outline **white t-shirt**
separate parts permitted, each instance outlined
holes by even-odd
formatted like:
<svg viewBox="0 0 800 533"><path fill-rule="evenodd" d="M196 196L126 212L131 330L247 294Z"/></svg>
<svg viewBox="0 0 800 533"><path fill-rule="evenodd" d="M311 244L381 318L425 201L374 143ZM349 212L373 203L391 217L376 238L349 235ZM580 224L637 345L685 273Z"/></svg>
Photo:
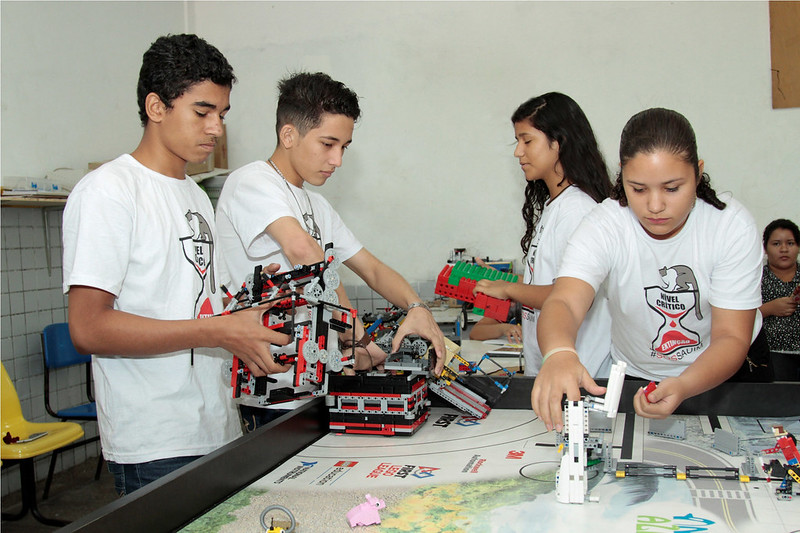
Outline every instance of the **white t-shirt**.
<svg viewBox="0 0 800 533"><path fill-rule="evenodd" d="M354 256L363 247L327 200L317 192L293 186L285 180L265 161L256 161L232 172L226 180L218 200L216 217L222 258L237 290L248 275L253 273L255 266L279 263L281 272L290 270L294 268L276 241L267 233L266 228L273 222L283 217L293 217L313 236L317 236L321 247L332 242L338 259L345 261ZM294 369L284 373L269 377L278 379L277 383L267 385L269 390L293 386ZM287 402L270 406L279 409L290 409L300 406L302 402ZM295 388L297 392L315 389L312 384Z"/></svg>
<svg viewBox="0 0 800 533"><path fill-rule="evenodd" d="M680 375L709 345L711 329L711 307L734 310L750 310L760 307L761 245L758 231L752 217L742 205L727 194L719 198L728 205L720 211L699 198L679 234L665 240L652 239L644 230L632 210L613 200L606 200L587 216L570 239L558 275L582 279L597 290L605 281L612 318L612 359L628 362L628 374L651 380Z"/></svg>
<svg viewBox="0 0 800 533"><path fill-rule="evenodd" d="M303 228L317 228L321 248L332 242L340 260L345 261L355 255L363 247L327 200L317 192L289 184L266 161L256 161L234 171L226 179L217 204L217 223L222 257L237 289L248 274L252 274L255 266L279 263L282 271L292 270L294 266L285 255L277 242L266 231L267 226L282 217L295 217Z"/></svg>
<svg viewBox="0 0 800 533"><path fill-rule="evenodd" d="M114 309L154 319L179 320L210 316L223 310L219 284L228 280L218 267L212 206L206 194L190 179L179 180L153 172L126 154L84 176L70 195L63 215L63 291L68 292L71 286L89 286L115 294ZM207 454L241 435L241 428L223 371L231 355L223 350L198 348L148 357L93 356L93 371L100 433L104 458L119 463L140 463L165 458Z"/></svg>
<svg viewBox="0 0 800 533"><path fill-rule="evenodd" d="M535 285L550 285L554 283L567 241L581 221L597 204L590 196L575 186L570 186L553 200L546 203L536 227L536 232L530 246L526 261L523 279L525 283ZM606 299L602 294L596 299L578 333L576 347L582 363L593 377L597 377L603 363L609 357L611 320ZM537 375L541 366L542 354L537 341L536 330L540 310L523 305L522 316L522 323L525 364L525 375L532 376Z"/></svg>

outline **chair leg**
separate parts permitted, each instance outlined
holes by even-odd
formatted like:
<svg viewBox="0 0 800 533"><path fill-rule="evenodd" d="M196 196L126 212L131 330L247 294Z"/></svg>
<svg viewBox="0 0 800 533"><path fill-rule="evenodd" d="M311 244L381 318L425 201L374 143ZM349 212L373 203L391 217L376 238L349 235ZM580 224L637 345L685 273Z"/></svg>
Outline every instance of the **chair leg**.
<svg viewBox="0 0 800 533"><path fill-rule="evenodd" d="M99 441L100 439L99 435L94 437L76 442L53 451L43 494L42 499L43 501L48 498L50 489L54 474L54 471L58 454L64 451L68 451L95 441ZM102 463L99 463L96 471L95 478L97 480L99 479ZM102 450L101 452L99 461L102 461Z"/></svg>
<svg viewBox="0 0 800 533"><path fill-rule="evenodd" d="M18 520L25 516L29 510L36 520L46 525L53 526L65 526L71 522L44 517L39 510L36 499L35 474L34 463L33 458L21 460L20 466L22 505L21 513L13 514L2 513L2 519L11 521Z"/></svg>
<svg viewBox="0 0 800 533"><path fill-rule="evenodd" d="M100 456L99 454L96 470L95 476L95 480L99 480L102 470L102 468L105 462L101 451Z"/></svg>
<svg viewBox="0 0 800 533"><path fill-rule="evenodd" d="M53 479L56 462L59 453L62 449L57 449L52 452L51 459L43 493L42 498L42 502L48 498L51 485Z"/></svg>
<svg viewBox="0 0 800 533"><path fill-rule="evenodd" d="M24 517L27 513L29 511L27 497L26 499L23 494L22 503L22 510L15 514L3 512L2 515L2 521L16 521Z"/></svg>

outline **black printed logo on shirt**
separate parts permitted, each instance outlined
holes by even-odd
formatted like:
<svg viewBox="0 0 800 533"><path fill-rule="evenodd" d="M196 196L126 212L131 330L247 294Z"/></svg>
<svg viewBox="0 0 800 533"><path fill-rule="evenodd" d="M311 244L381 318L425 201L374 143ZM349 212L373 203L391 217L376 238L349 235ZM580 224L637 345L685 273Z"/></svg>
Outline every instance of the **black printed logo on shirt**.
<svg viewBox="0 0 800 533"><path fill-rule="evenodd" d="M200 318L214 314L208 297L198 308L199 301L205 292L207 281L212 294L216 291L213 260L214 241L210 226L204 217L199 213L188 210L185 215L191 234L180 239L183 249L184 255L202 281L201 289L196 298L195 304L196 316Z"/></svg>

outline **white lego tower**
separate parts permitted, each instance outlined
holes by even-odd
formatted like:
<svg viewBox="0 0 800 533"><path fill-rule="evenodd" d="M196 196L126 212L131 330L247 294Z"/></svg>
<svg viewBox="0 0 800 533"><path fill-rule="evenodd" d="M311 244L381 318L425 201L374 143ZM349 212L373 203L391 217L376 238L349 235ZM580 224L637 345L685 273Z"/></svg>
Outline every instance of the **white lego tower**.
<svg viewBox="0 0 800 533"><path fill-rule="evenodd" d="M583 400L573 401L568 401L564 408L564 435L567 440L567 450L562 450L562 456L559 471L556 477L556 499L562 503L584 503L588 490L588 480L586 474L586 455L585 440L589 432L588 414L589 410L605 412L608 418L616 417L627 365L624 361L613 364L610 373L605 398L595 398L587 395Z"/></svg>

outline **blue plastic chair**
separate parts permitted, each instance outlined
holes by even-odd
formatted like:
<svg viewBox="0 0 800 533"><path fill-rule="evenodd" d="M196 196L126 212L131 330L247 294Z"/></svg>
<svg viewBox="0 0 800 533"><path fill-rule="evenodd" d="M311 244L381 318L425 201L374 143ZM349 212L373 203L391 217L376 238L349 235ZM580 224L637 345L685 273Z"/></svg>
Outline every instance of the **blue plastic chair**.
<svg viewBox="0 0 800 533"><path fill-rule="evenodd" d="M45 374L44 379L44 395L46 411L52 416L63 421L75 420L80 421L97 421L96 405L92 390L91 355L78 353L71 340L67 323L55 323L44 328L42 335L42 342ZM76 365L83 365L85 369L85 396L86 402L76 405L63 407L55 407L51 405L51 372ZM54 472L57 457L60 452L98 441L100 436L96 436L76 442L53 452L42 499L47 499ZM101 452L97 466L95 479L99 479L103 463L103 458Z"/></svg>

